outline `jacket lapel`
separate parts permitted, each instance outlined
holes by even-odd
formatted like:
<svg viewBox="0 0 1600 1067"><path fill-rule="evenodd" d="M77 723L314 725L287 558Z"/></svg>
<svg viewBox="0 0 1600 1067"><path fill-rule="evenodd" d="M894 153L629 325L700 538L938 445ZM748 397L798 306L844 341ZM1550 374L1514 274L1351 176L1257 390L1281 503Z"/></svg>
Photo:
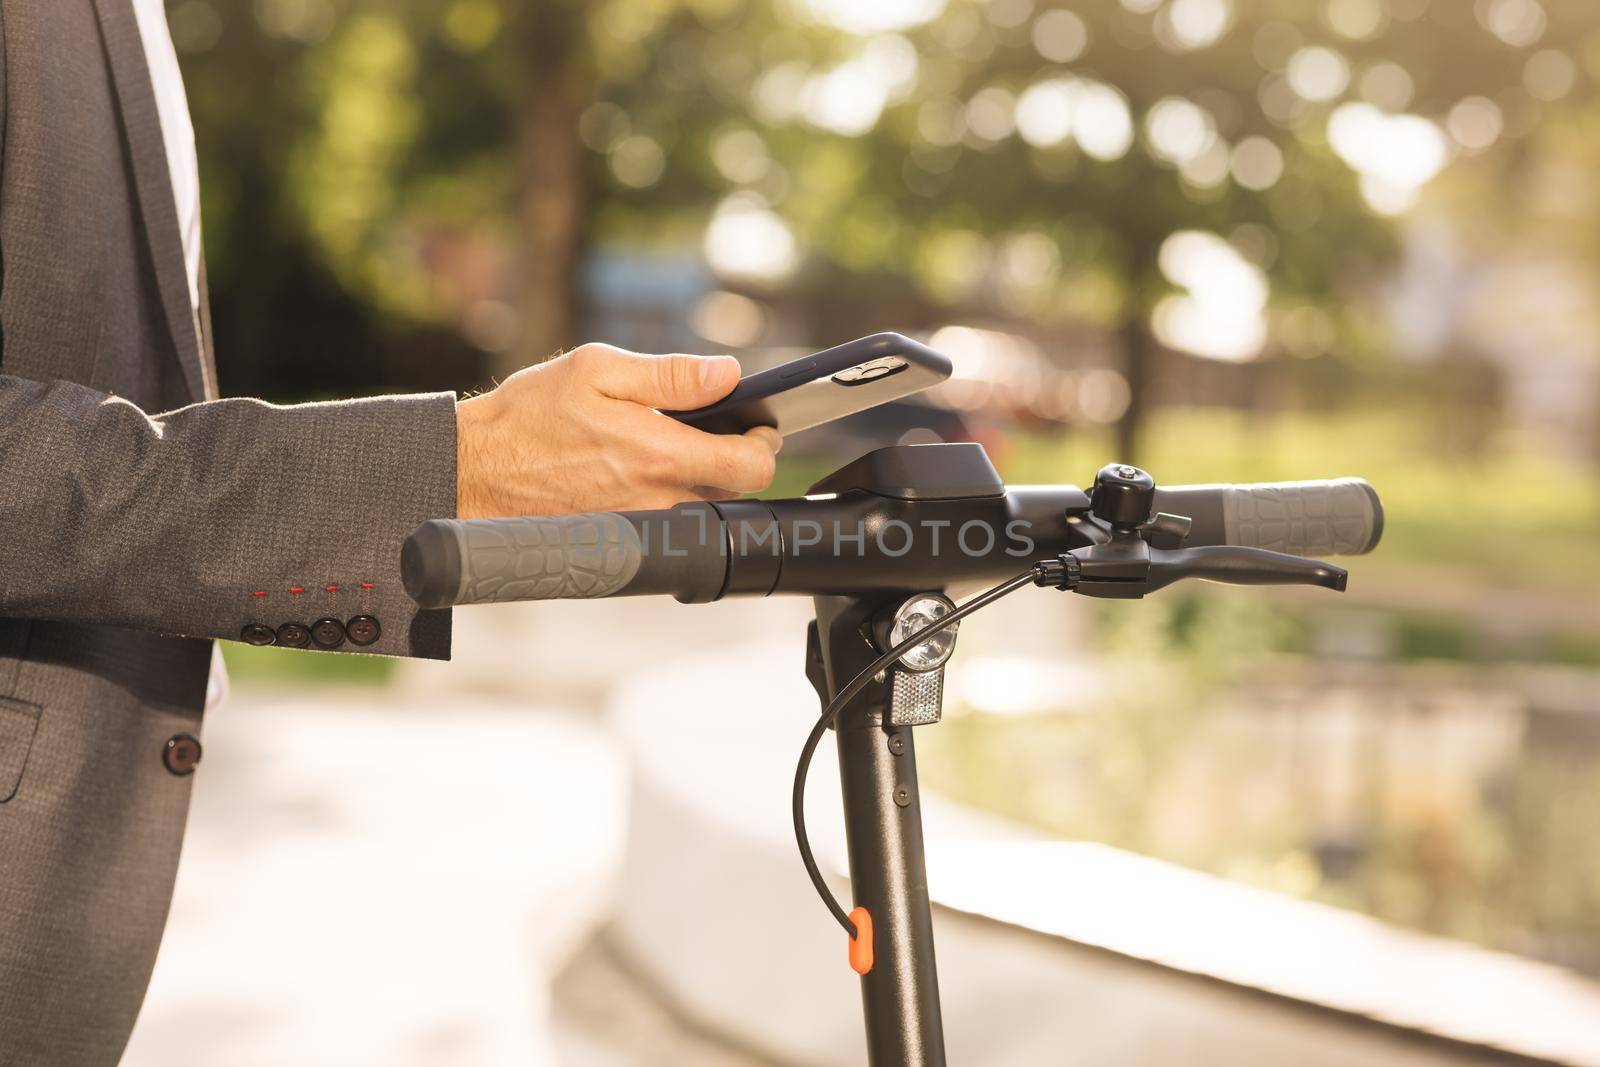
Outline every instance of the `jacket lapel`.
<svg viewBox="0 0 1600 1067"><path fill-rule="evenodd" d="M201 352L200 327L190 301L186 267L173 190L155 96L141 38L130 0L94 0L118 101L119 116L132 169L141 218L162 307L173 345L194 400L204 400L209 394L207 376Z"/></svg>

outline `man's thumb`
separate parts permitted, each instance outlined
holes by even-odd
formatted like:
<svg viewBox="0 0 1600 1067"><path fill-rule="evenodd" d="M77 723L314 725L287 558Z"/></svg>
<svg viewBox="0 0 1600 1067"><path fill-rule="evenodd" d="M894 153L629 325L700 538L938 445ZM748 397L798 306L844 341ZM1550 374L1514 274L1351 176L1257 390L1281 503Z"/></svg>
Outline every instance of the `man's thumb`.
<svg viewBox="0 0 1600 1067"><path fill-rule="evenodd" d="M666 410L687 410L711 404L727 395L736 385L740 377L740 365L732 356L666 355L649 360L649 381L646 387L649 395L636 398L641 402Z"/></svg>

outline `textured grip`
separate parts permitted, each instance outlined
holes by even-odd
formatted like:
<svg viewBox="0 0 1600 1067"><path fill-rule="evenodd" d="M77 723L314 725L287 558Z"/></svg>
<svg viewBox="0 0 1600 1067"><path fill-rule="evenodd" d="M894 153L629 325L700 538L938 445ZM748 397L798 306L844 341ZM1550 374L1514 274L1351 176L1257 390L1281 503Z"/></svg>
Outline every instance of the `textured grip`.
<svg viewBox="0 0 1600 1067"><path fill-rule="evenodd" d="M638 533L627 519L615 513L593 513L568 516L541 516L469 521L437 520L425 523L412 534L403 549L402 564L407 591L425 607L525 600L593 598L613 595L626 587L641 568L641 547Z"/></svg>
<svg viewBox="0 0 1600 1067"><path fill-rule="evenodd" d="M1231 485L1225 484L1157 487L1155 510L1189 518L1192 522L1185 544L1190 547L1227 545L1262 548L1293 555L1318 557L1363 554L1375 548L1383 532L1384 515L1378 495L1363 478L1338 478L1329 480Z"/></svg>
<svg viewBox="0 0 1600 1067"><path fill-rule="evenodd" d="M1381 537L1383 512L1376 493L1363 479L1351 478L1317 481L1234 485L1222 488L1222 516L1227 544L1261 548L1302 556L1356 555L1370 551Z"/></svg>

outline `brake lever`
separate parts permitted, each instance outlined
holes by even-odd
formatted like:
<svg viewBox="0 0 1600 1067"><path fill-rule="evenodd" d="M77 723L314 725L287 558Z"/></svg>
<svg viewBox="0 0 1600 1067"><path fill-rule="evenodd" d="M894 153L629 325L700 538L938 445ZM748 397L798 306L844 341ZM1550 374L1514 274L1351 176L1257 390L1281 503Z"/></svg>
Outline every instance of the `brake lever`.
<svg viewBox="0 0 1600 1067"><path fill-rule="evenodd" d="M1269 550L1238 546L1205 546L1176 550L1151 549L1147 591L1156 591L1181 579L1190 578L1236 585L1312 585L1343 592L1347 585L1348 573L1346 569L1324 562Z"/></svg>
<svg viewBox="0 0 1600 1067"><path fill-rule="evenodd" d="M1039 564L1035 583L1102 599L1139 599L1187 577L1235 585L1314 585L1343 592L1346 588L1348 572L1340 567L1320 561L1263 549L1237 546L1206 546L1183 549L1154 549L1141 537L1127 531L1102 544L1085 546Z"/></svg>

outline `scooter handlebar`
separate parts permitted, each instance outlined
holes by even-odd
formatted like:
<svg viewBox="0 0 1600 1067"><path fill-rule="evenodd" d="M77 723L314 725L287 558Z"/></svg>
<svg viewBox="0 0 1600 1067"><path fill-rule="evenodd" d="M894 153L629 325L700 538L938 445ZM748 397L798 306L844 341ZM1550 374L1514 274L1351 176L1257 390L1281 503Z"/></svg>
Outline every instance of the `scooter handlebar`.
<svg viewBox="0 0 1600 1067"><path fill-rule="evenodd" d="M1086 494L1072 486L1020 487L992 497L922 501L894 500L863 492L789 500L686 504L667 510L424 522L406 539L401 561L405 589L422 608L512 601L666 594L686 602L706 602L728 595L829 594L872 588L937 588L949 583L1003 577L1032 562L1097 540ZM1235 545L1301 556L1357 555L1372 550L1382 533L1383 511L1375 490L1362 479L1157 488L1155 509L1191 519L1186 546ZM911 550L903 532L921 519L933 533L931 557ZM968 523L981 527L977 535L965 537Z"/></svg>

